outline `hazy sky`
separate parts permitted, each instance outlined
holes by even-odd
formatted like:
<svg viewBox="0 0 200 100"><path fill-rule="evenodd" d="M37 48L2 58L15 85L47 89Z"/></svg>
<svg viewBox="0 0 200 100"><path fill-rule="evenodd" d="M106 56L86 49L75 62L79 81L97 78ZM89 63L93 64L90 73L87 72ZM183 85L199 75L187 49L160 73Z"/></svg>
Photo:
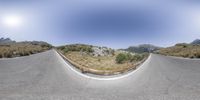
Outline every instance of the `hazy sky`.
<svg viewBox="0 0 200 100"><path fill-rule="evenodd" d="M14 40L18 41L29 40L36 40L45 41L50 43L54 45L59 45L75 43L82 43L103 46L107 46L115 48L125 48L132 45L136 45L141 44L148 43L160 46L169 46L173 45L178 42L190 42L200 37L200 0L53 0L0 0L0 37L9 37Z"/></svg>

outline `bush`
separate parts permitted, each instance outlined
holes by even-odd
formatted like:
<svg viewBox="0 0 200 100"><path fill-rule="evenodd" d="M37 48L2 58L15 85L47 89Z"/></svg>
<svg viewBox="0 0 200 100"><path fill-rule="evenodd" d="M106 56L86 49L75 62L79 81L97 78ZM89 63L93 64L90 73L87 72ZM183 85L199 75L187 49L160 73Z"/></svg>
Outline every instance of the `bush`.
<svg viewBox="0 0 200 100"><path fill-rule="evenodd" d="M76 51L81 52L79 51L89 53L93 52L92 46L88 45L78 44L71 44L73 45L69 45L58 47L58 49L59 49L65 52L65 53L69 51Z"/></svg>
<svg viewBox="0 0 200 100"><path fill-rule="evenodd" d="M144 57L142 55L136 54L132 57L132 61L139 61L143 59Z"/></svg>
<svg viewBox="0 0 200 100"><path fill-rule="evenodd" d="M126 54L127 60L131 60L133 56L129 53Z"/></svg>
<svg viewBox="0 0 200 100"><path fill-rule="evenodd" d="M67 53L69 51L68 48L63 48L65 49L62 49L64 53Z"/></svg>
<svg viewBox="0 0 200 100"><path fill-rule="evenodd" d="M54 47L49 44L41 44L42 49L43 48L45 48L52 49L50 48Z"/></svg>
<svg viewBox="0 0 200 100"><path fill-rule="evenodd" d="M144 58L148 56L148 54L146 53L142 54L138 54L132 55L129 53L122 53L118 54L116 58L116 62L120 64L126 62L140 61L144 59Z"/></svg>
<svg viewBox="0 0 200 100"><path fill-rule="evenodd" d="M63 50L65 49L65 46L62 46L58 47L58 49Z"/></svg>
<svg viewBox="0 0 200 100"><path fill-rule="evenodd" d="M116 62L120 64L126 61L127 59L127 55L125 53L121 53L119 54L118 54L115 60Z"/></svg>

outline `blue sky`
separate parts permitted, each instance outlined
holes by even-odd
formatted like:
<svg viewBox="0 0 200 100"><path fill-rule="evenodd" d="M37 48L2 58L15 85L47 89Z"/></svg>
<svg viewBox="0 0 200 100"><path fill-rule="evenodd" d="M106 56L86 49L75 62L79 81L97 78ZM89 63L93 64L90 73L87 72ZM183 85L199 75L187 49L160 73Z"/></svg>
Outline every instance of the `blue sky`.
<svg viewBox="0 0 200 100"><path fill-rule="evenodd" d="M31 40L36 40L45 41L50 43L54 45L59 45L75 43L80 43L96 45L101 46L106 46L114 48L125 48L129 46L147 43L165 47L173 45L179 42L190 42L195 39L200 38L200 2L197 0L53 0L0 0L0 37L9 37L14 40L18 41ZM9 22L9 16L20 21L13 21L18 24L14 26L12 20L11 23L5 23L5 19L8 19ZM16 17L17 15L18 19Z"/></svg>

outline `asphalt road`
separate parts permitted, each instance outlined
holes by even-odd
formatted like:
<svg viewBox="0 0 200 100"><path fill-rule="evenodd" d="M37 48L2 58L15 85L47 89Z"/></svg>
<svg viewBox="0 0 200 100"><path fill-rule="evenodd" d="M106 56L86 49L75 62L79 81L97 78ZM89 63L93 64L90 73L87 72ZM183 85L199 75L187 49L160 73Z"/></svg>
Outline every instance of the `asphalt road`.
<svg viewBox="0 0 200 100"><path fill-rule="evenodd" d="M133 73L123 78L112 80L97 80L84 77L74 72L54 50L51 50L46 52L25 57L6 59L0 59L0 100L200 100L200 60L192 60L168 57L152 54L148 60L138 69Z"/></svg>

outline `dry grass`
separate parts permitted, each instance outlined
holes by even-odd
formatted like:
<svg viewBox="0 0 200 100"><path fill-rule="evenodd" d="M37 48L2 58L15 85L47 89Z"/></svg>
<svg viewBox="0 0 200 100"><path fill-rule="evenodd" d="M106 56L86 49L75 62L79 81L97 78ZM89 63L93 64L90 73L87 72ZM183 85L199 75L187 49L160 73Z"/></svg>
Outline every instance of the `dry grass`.
<svg viewBox="0 0 200 100"><path fill-rule="evenodd" d="M46 50L48 50L52 47L50 46L40 45L36 45L28 43L13 43L15 44L4 45L0 45L0 58L10 58L14 57L25 56L33 54L40 52L42 52Z"/></svg>
<svg viewBox="0 0 200 100"><path fill-rule="evenodd" d="M129 71L129 70L136 69L137 65L141 64L138 62L142 62L143 61L131 62L126 62L121 64L117 64L115 60L117 53L113 56L100 56L96 57L86 54L84 54L84 55L79 52L72 52L72 51L64 54L68 61L76 67L80 69L84 72L87 72L95 74L108 75L117 74Z"/></svg>
<svg viewBox="0 0 200 100"><path fill-rule="evenodd" d="M160 54L171 56L185 57L188 58L200 58L200 45L183 44L178 44L176 45L171 47L165 48L162 49L157 52Z"/></svg>

